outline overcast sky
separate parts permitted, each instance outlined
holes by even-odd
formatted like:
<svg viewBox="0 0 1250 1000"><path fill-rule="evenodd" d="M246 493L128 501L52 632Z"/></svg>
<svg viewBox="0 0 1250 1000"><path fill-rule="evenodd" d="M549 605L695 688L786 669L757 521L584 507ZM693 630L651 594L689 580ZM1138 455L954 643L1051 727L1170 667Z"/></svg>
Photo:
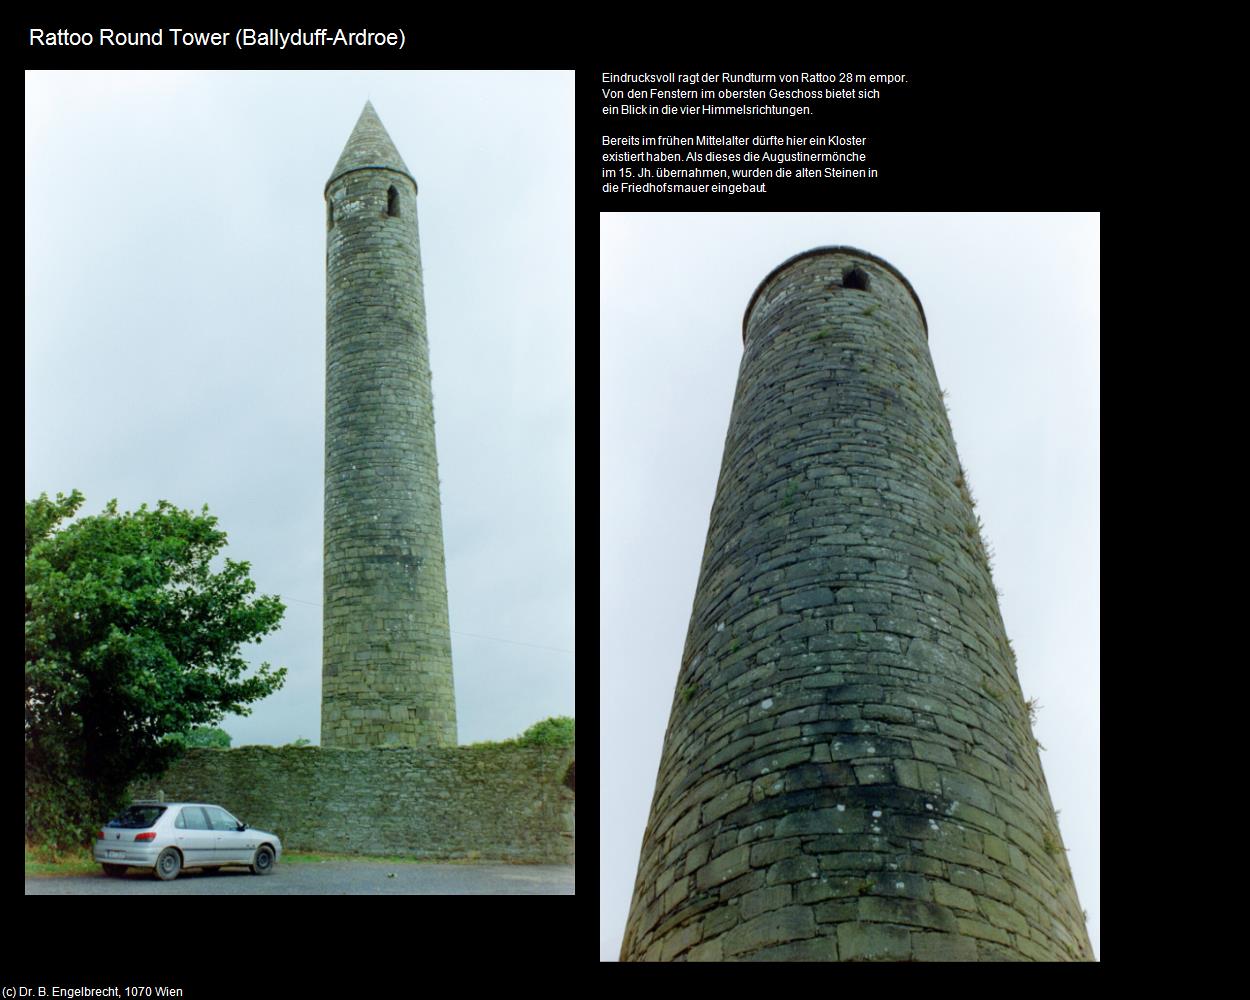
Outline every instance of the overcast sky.
<svg viewBox="0 0 1250 1000"><path fill-rule="evenodd" d="M1025 696L1041 702L1034 734L1045 747L1041 758L1096 954L1100 955L1099 924L1099 220L1097 215L614 214L601 216L600 530L601 838L601 959L618 956L703 551L742 351L741 319L750 294L772 268L796 253L821 245L848 244L882 256L908 277L925 307L935 368L948 400L956 443L995 557L993 573Z"/></svg>
<svg viewBox="0 0 1250 1000"><path fill-rule="evenodd" d="M324 186L368 98L419 184L418 212L435 411L460 743L513 737L540 718L574 713L573 324L572 76L571 72L31 73L26 75L25 156L26 310L25 494L83 491L88 515L116 496L124 510L162 499L197 510L206 502L230 538L226 555L250 562L259 592L277 594L289 605L281 630L245 655L290 668L285 688L256 706L252 715L223 722L237 745L319 739L320 709L324 407Z"/></svg>

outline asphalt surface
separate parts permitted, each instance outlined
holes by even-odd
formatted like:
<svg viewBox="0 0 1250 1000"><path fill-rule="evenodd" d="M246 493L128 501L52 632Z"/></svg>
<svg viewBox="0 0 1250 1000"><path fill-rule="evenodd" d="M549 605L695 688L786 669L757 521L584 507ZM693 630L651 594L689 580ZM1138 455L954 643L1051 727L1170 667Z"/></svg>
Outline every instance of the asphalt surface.
<svg viewBox="0 0 1250 1000"><path fill-rule="evenodd" d="M486 864L423 864L351 861L328 861L316 863L278 864L271 875L257 876L242 868L184 870L175 881L163 882L150 872L131 868L123 878L112 878L100 873L80 876L28 876L25 880L25 894L89 894L112 895L141 894L194 894L227 895L278 894L574 894L575 869L571 866Z"/></svg>

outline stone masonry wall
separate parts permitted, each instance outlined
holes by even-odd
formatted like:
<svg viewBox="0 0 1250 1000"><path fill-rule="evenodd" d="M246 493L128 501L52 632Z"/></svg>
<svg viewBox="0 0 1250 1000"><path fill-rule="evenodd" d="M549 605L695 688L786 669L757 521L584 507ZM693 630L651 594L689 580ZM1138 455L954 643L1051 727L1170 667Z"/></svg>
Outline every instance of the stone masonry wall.
<svg viewBox="0 0 1250 1000"><path fill-rule="evenodd" d="M1083 960L1092 955L971 502L927 344L927 327L918 300L901 275L879 258L847 248L823 248L791 259L767 277L751 301L744 324L745 348L691 621L668 726L622 951L623 960Z"/></svg>
<svg viewBox="0 0 1250 1000"><path fill-rule="evenodd" d="M170 801L205 801L219 804L252 826L277 833L286 849L370 854L402 854L420 858L474 858L536 863L573 863L574 793L562 782L575 754L572 747L531 747L488 745L447 748L333 749L313 746L280 748L253 746L230 749L193 749L157 780L140 783L131 789L135 798L163 796Z"/></svg>
<svg viewBox="0 0 1250 1000"><path fill-rule="evenodd" d="M332 180L327 189L326 437L322 741L323 746L456 745L456 725L441 512L414 182L396 169L354 169ZM370 108L352 139L357 140L372 113ZM395 189L394 215L389 212L391 188Z"/></svg>

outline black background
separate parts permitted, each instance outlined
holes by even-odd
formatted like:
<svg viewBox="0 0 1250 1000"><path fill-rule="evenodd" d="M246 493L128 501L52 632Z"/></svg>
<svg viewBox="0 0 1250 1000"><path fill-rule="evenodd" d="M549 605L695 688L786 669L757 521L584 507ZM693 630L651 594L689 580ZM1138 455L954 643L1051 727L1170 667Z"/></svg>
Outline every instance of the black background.
<svg viewBox="0 0 1250 1000"><path fill-rule="evenodd" d="M1099 211L1108 141L1115 46L1078 25L1008 24L999 16L917 25L903 8L859 7L761 7L744 14L708 6L679 35L664 8L583 8L562 16L547 8L466 11L465 23L432 22L427 11L269 17L167 10L143 19L96 10L87 18L60 12L24 16L12 30L18 64L27 69L576 69L578 556L582 750L581 871L578 897L343 899L243 903L226 898L163 902L26 897L7 942L7 976L0 985L164 983L183 985L186 996L411 996L428 990L561 991L599 984L612 967L597 964L598 770L597 618L598 224L600 211ZM736 133L867 133L877 180L779 186L763 196L603 195L600 136L644 128L657 132ZM814 119L722 115L687 120L602 116L602 72L906 72L910 83L884 87L881 101L818 103ZM173 24L189 29L233 31L237 25L406 29L406 51L369 50L93 49L30 48L28 28L139 29Z"/></svg>

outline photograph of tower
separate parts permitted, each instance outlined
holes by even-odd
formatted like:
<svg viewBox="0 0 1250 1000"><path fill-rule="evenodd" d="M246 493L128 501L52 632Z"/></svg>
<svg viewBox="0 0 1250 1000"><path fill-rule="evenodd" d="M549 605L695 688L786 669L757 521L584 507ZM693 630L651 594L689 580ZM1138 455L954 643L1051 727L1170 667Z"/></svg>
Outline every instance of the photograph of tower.
<svg viewBox="0 0 1250 1000"><path fill-rule="evenodd" d="M1082 961L1096 958L1087 926L1090 882L1075 878L1064 834L1087 821L1055 808L1036 732L1052 699L1035 695L1045 667L1026 672L1008 635L990 560L1007 545L971 491L989 476L955 445L951 416L930 349L945 332L902 268L872 249L809 242L798 252L775 258L739 297L741 356L710 517L679 669L667 675L667 728L642 819L638 865L630 872L625 845L603 848L604 895L620 906L619 884L631 884L623 927L604 911L600 958L628 961ZM603 220L605 268L627 259L634 246L767 244L836 226L904 245L936 246L962 229L964 218L811 218L687 222L687 240L672 236L684 221ZM714 268L685 270L671 300L659 290L657 341L686 329L696 358L703 327L725 329L678 304L685 289L700 304L729 280ZM620 776L642 769L620 741L617 718L641 729L637 708L604 691L605 787L623 788ZM1051 229L1052 250L1069 250L1073 233L1093 234L1095 274L1097 217L1066 220L1012 219L1016 233ZM1097 333L1096 284L1092 310L1074 294L1068 346ZM605 276L605 307L616 304L615 282L638 287L639 273L665 266L654 259ZM650 687L646 649L630 648L629 687ZM645 610L623 588L607 587L605 609ZM653 417L672 427L696 407L671 403ZM1069 375L1068 408L1080 410L1090 386ZM616 400L606 391L605 439L612 440ZM1063 737L1083 746L1076 705ZM605 579L617 573L611 541L605 543ZM953 316L951 301L938 297L938 320ZM652 451L648 460L663 474L666 460ZM647 328L636 309L629 325Z"/></svg>
<svg viewBox="0 0 1250 1000"><path fill-rule="evenodd" d="M235 746L322 742L326 747L449 746L513 739L542 718L574 715L573 376L574 365L573 74L547 71L37 72L26 73L26 476L29 492L81 489L90 513L115 496L123 510L166 499L182 508L208 507L229 533L230 553L248 560L259 592L279 594L287 608L281 629L247 651L248 660L289 666L286 685L248 714L222 720Z"/></svg>

